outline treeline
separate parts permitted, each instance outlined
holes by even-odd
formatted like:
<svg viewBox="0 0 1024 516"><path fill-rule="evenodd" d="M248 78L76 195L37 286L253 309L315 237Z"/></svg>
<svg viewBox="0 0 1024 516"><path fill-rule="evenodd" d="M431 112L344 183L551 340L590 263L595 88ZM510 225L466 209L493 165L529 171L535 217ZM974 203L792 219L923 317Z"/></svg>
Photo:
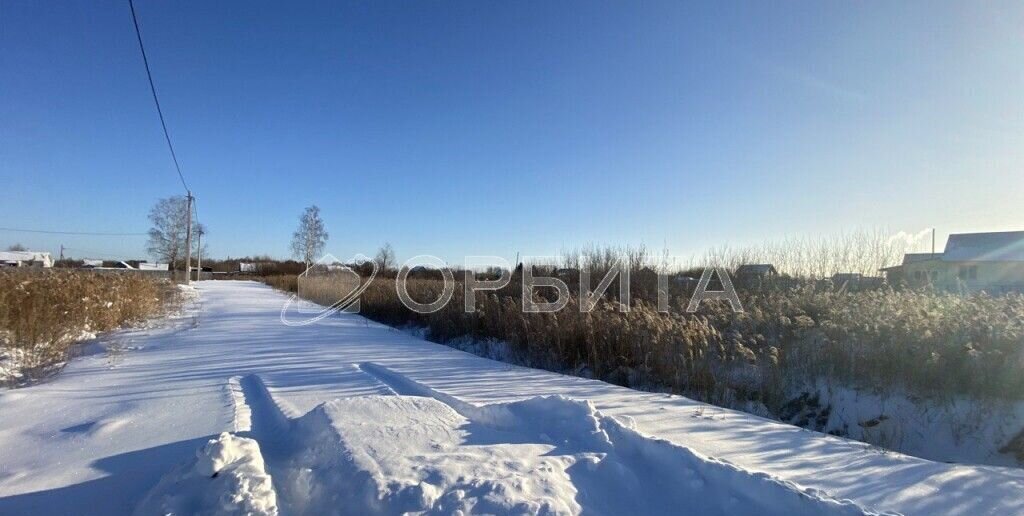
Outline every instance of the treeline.
<svg viewBox="0 0 1024 516"><path fill-rule="evenodd" d="M234 273L243 273L256 277L263 277L277 275L299 275L307 268L303 262L290 259L282 260L263 255L235 258L230 257L222 259L203 259L202 263L203 269L210 268L213 272ZM242 264L247 264L244 271Z"/></svg>

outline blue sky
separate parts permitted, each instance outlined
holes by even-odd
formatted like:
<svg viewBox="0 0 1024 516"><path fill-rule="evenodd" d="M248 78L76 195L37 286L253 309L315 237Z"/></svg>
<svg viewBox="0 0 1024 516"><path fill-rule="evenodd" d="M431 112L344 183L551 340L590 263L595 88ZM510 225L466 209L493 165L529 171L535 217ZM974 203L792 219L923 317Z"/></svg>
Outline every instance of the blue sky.
<svg viewBox="0 0 1024 516"><path fill-rule="evenodd" d="M400 258L427 252L457 262L466 254L544 255L584 243L641 244L683 255L713 246L880 227L913 232L935 225L941 238L949 232L1024 229L1024 4L1017 2L690 3L686 2L348 2L288 3L137 0L138 15L169 128L215 256L256 254L287 255L290 236L305 205L321 206L334 255L369 254L384 241L392 242ZM156 199L181 193L148 90L126 2L38 2L0 2L0 226L51 230L135 232L148 229L147 212ZM0 232L0 241L55 251L60 244L94 257L144 255L144 237L82 237Z"/></svg>

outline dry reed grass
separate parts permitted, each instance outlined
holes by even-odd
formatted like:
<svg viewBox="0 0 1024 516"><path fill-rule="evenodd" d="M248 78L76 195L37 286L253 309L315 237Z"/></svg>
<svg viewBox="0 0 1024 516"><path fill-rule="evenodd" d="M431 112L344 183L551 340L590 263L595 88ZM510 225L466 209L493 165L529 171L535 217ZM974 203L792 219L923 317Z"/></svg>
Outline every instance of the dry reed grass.
<svg viewBox="0 0 1024 516"><path fill-rule="evenodd" d="M441 343L468 337L479 341L498 340L508 344L516 362L541 368L587 375L622 385L677 392L719 404L758 400L774 411L785 401L787 382L811 382L819 378L837 380L852 386L884 390L903 389L920 396L968 395L985 398L1024 399L1024 295L963 297L943 292L882 290L843 292L806 283L786 289L739 291L746 313L734 314L725 303L706 303L697 314L684 313L688 298L683 292L672 297L670 314L656 311L653 299L635 296L630 312L622 313L613 299L604 299L591 313L580 313L578 298L574 296L564 310L554 313L523 313L515 277L511 286L496 292L477 292L475 313L464 313L461 284L446 307L432 314L413 313L400 302L393 280L377 279L361 297L361 314L390 325L417 325L427 328L429 338ZM407 288L414 299L427 303L439 297L444 285L438 280L410 280ZM317 293L310 299L327 305L352 289L324 278L318 285L302 290ZM275 284L292 285L282 277Z"/></svg>
<svg viewBox="0 0 1024 516"><path fill-rule="evenodd" d="M168 281L135 274L103 274L62 269L39 270L25 269L0 270L0 347L17 351L27 372L44 369L66 360L71 345L86 336L139 322L159 314L174 304L178 298L178 290Z"/></svg>

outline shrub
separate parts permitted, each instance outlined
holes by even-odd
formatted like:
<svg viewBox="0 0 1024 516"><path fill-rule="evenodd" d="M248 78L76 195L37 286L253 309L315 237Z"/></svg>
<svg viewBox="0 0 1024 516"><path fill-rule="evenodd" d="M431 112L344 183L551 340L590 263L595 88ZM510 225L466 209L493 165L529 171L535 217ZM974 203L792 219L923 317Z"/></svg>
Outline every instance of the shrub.
<svg viewBox="0 0 1024 516"><path fill-rule="evenodd" d="M40 270L11 269L0 271L0 347L15 351L21 359L26 374L44 370L65 360L72 344L90 335L138 322L158 314L177 300L177 289L168 281L137 274L105 274L62 269Z"/></svg>

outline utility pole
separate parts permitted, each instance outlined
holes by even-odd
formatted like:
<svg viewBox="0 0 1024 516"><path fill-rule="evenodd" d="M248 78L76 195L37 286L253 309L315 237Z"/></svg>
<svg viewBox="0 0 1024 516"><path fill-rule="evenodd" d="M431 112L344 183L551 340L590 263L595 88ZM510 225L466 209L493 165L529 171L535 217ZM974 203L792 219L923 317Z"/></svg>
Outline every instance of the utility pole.
<svg viewBox="0 0 1024 516"><path fill-rule="evenodd" d="M60 258L59 258L62 262L64 259L64 247L62 243L60 246Z"/></svg>
<svg viewBox="0 0 1024 516"><path fill-rule="evenodd" d="M192 225L192 209L193 197L190 191L187 192L187 211L186 218L187 222L186 239L186 285L191 284L191 275Z"/></svg>
<svg viewBox="0 0 1024 516"><path fill-rule="evenodd" d="M201 226L197 232L197 271L196 280L199 281L201 280L201 274L202 268L201 269L202 246L201 241L203 233Z"/></svg>

